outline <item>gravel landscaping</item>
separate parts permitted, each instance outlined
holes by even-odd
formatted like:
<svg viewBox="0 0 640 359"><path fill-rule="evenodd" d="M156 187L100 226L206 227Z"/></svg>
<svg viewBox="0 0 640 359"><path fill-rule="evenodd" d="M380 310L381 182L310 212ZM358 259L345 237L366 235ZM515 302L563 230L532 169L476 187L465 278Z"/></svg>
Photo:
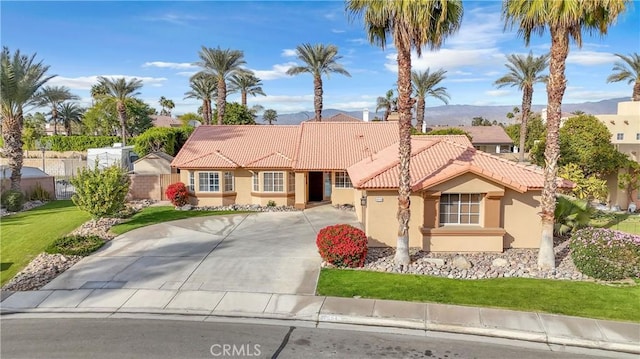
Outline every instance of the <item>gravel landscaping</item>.
<svg viewBox="0 0 640 359"><path fill-rule="evenodd" d="M82 259L80 256L66 256L59 254L53 254L41 253L36 257L21 271L4 286L3 285L2 290L11 291L22 291L35 290L39 289Z"/></svg>
<svg viewBox="0 0 640 359"><path fill-rule="evenodd" d="M21 211L26 211L43 205L47 202L45 202L37 200L35 201L31 201L25 202ZM0 217L2 217L14 214L19 212L10 212L5 208L0 208Z"/></svg>

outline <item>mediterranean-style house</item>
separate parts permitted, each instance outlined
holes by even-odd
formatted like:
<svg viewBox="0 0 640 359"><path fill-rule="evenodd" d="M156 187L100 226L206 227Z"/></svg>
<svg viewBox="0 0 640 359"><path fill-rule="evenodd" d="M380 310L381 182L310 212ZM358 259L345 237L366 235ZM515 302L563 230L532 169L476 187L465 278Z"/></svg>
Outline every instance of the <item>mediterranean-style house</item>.
<svg viewBox="0 0 640 359"><path fill-rule="evenodd" d="M261 204L291 205L302 209L313 203L352 204L372 245L395 246L397 234L398 135L398 122L355 122L304 122L300 125L280 126L201 126L196 129L172 162L172 166L180 170L181 180L191 189L193 203L199 205ZM501 251L505 248L537 248L540 240L540 221L538 216L543 178L541 169L521 165L475 149L466 136L415 136L412 140L410 245L430 251ZM558 179L559 188L570 188L574 184Z"/></svg>

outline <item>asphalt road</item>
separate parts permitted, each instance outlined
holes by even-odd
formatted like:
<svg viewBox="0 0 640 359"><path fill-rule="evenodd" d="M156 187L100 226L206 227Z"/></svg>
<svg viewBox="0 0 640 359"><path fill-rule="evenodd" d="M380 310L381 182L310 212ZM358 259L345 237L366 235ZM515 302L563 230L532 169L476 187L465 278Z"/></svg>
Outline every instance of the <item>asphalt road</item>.
<svg viewBox="0 0 640 359"><path fill-rule="evenodd" d="M548 358L589 358L583 354L576 354L492 344L394 334L383 334L341 330L269 325L145 319L14 319L3 317L1 324L0 357L4 359L13 358L191 358L433 358L446 359L481 358L515 358L519 359Z"/></svg>

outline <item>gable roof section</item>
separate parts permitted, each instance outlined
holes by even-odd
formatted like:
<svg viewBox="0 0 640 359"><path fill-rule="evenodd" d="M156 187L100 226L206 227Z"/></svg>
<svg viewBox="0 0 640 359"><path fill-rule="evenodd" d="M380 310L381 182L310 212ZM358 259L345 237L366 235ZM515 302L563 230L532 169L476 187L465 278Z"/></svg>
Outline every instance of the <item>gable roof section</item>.
<svg viewBox="0 0 640 359"><path fill-rule="evenodd" d="M544 184L543 174L540 168L524 166L445 139L439 138L428 140L413 138L412 143L412 155L410 164L411 186L414 191L429 188L466 173L472 173L503 185L519 192L535 189L541 189ZM398 187L399 166L398 151L397 143L373 156L365 159L348 168L348 172L354 187L365 189L393 189ZM574 185L567 180L558 179L558 187L563 188L570 188Z"/></svg>
<svg viewBox="0 0 640 359"><path fill-rule="evenodd" d="M338 113L335 115L327 118L323 118L322 121L325 122L363 122L362 120L344 113ZM315 121L313 120L308 120L311 121Z"/></svg>
<svg viewBox="0 0 640 359"><path fill-rule="evenodd" d="M482 144L513 144L513 140L509 137L501 126L460 126L459 128L468 133L472 138L471 142L475 145Z"/></svg>
<svg viewBox="0 0 640 359"><path fill-rule="evenodd" d="M178 127L182 126L182 122L181 121L170 116L160 115L152 115L149 117L153 120L152 121L154 127Z"/></svg>
<svg viewBox="0 0 640 359"><path fill-rule="evenodd" d="M398 122L335 122L331 123L317 122L305 122L301 124L297 146L295 151L296 155L293 166L293 170L343 170L365 157L369 156L397 142L399 138Z"/></svg>
<svg viewBox="0 0 640 359"><path fill-rule="evenodd" d="M296 146L296 140L299 130L299 126L265 126L261 125L223 126L198 126L184 145L171 164L173 167L188 168L232 168L245 167L278 168L291 168Z"/></svg>
<svg viewBox="0 0 640 359"><path fill-rule="evenodd" d="M174 158L174 157L162 151L158 151L156 152L151 152L135 161L134 163L138 163L139 162L148 159L162 159L168 162L171 162Z"/></svg>

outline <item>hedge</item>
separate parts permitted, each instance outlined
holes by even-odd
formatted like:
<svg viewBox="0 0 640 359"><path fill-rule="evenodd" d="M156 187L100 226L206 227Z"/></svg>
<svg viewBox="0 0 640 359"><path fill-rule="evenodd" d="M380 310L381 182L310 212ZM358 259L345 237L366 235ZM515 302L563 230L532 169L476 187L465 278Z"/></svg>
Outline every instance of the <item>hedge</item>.
<svg viewBox="0 0 640 359"><path fill-rule="evenodd" d="M111 147L115 143L120 141L120 137L114 136L88 136L84 135L78 136L67 136L56 135L52 136L45 136L40 139L41 143L47 143L51 144L50 150L62 152L67 151L74 151L83 152L90 148L94 148Z"/></svg>

